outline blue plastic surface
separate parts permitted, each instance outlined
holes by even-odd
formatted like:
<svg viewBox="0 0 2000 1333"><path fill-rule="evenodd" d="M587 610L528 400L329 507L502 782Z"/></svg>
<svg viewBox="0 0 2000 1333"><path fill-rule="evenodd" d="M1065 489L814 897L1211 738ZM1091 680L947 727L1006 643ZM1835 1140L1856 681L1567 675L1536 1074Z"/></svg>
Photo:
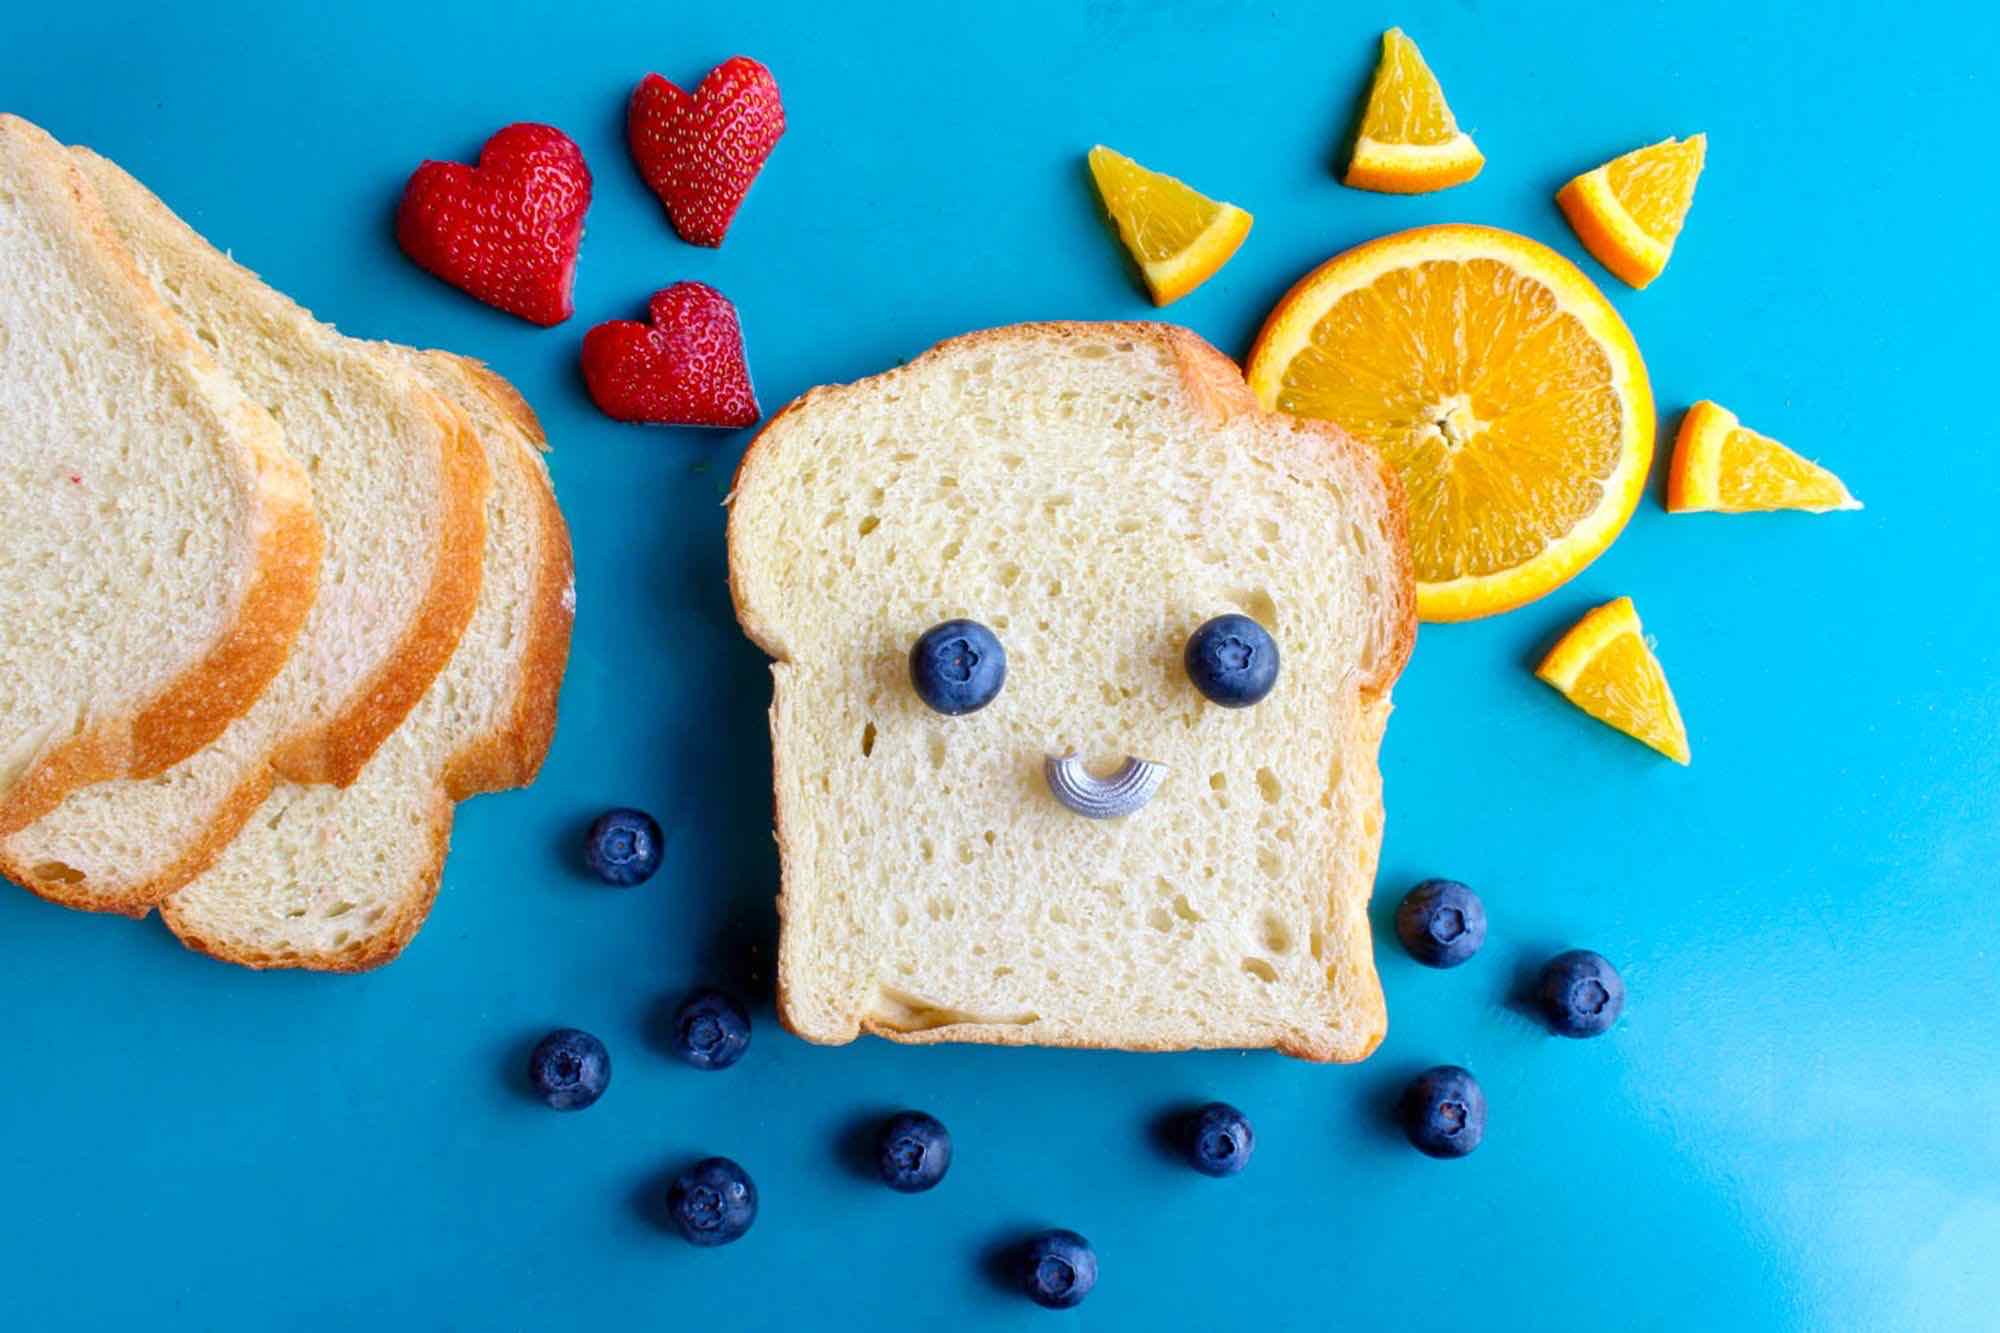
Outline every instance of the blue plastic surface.
<svg viewBox="0 0 2000 1333"><path fill-rule="evenodd" d="M1978 147L2000 111L1997 12L1985 4L1118 4L430 4L8 5L0 15L0 106L115 157L238 259L351 333L443 346L491 360L543 413L577 550L580 614L556 747L536 788L467 805L435 916L402 962L364 978L249 974L184 953L157 924L92 918L0 893L0 1327L24 1330L850 1328L1975 1330L2000 1323L2000 933L1996 933L2000 448L1993 415L1996 185ZM1385 744L1389 829L1374 916L1391 1033L1367 1064L1321 1069L1267 1054L1160 1056L968 1048L809 1047L777 1029L769 998L774 928L763 658L736 631L724 582L721 497L748 434L625 428L596 414L575 373L581 333L679 278L710 280L737 302L767 412L813 384L873 373L952 333L1026 318L1151 315L1087 188L1082 152L1100 140L1256 213L1248 244L1219 276L1168 312L1240 358L1270 305L1306 268L1356 241L1418 223L1463 219L1517 228L1579 258L1633 325L1669 430L1703 396L1835 467L1869 507L1837 517L1667 517L1656 486L1620 543L1571 585L1515 615L1423 632ZM405 175L424 156L463 158L514 119L549 120L580 141L597 176L572 323L544 332L470 302L401 259L388 220ZM679 243L625 155L623 100L648 69L683 83L739 51L776 71L792 123L719 253ZM1333 173L1388 23L1414 35L1489 162L1471 185L1415 199L1344 190ZM1584 258L1550 199L1567 177L1635 145L1704 129L1708 172L1666 277L1635 294ZM1582 716L1529 675L1531 661L1585 607L1633 594L1689 718L1695 765L1685 772ZM1625 1020L1603 1040L1560 1041L1508 1002L1542 958L1574 945L1610 955L1630 985ZM759 1182L763 1214L743 1243L700 1253L660 1230L658 1197L670 1172L709 1152L739 1158ZM1474 1068L1491 1103L1485 1146L1463 1162L1418 1157L1387 1118L1402 1081L1435 1062ZM1410 962L1388 924L1403 889L1434 873L1473 884L1491 915L1481 957L1446 974ZM1097 1291L1071 1315L1043 1313L992 1280L993 1246L1051 1224L1089 1235L1103 1261ZM929 1195L898 1197L849 1163L853 1127L905 1104L940 1115L957 1141L951 1177ZM662 1012L705 981L747 989L759 1028L741 1065L702 1074L664 1052ZM1251 1114L1259 1147L1242 1177L1211 1181L1166 1158L1148 1131L1162 1111L1218 1097ZM531 1042L559 1024L602 1035L617 1072L597 1107L559 1116L532 1101L520 1073ZM616 803L657 811L668 834L664 869L642 889L607 889L580 869L584 825Z"/></svg>

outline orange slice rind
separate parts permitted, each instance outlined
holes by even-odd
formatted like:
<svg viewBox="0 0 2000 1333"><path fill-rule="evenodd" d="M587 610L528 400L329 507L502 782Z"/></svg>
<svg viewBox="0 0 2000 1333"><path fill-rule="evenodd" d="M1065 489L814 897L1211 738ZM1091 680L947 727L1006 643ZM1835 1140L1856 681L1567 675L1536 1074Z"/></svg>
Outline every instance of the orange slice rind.
<svg viewBox="0 0 2000 1333"><path fill-rule="evenodd" d="M1250 230L1253 216L1235 205L1210 199L1177 179L1149 169L1101 144L1090 149L1087 162L1102 200L1124 244L1139 267L1154 304L1163 306L1184 296L1212 276L1235 254Z"/></svg>
<svg viewBox="0 0 2000 1333"><path fill-rule="evenodd" d="M1436 78L1415 45L1398 27L1383 34L1382 52L1344 183L1351 187L1380 192L1407 194L1437 191L1473 179L1485 161L1469 135L1460 130Z"/></svg>
<svg viewBox="0 0 2000 1333"><path fill-rule="evenodd" d="M1557 193L1556 201L1587 250L1610 271L1635 288L1645 288L1664 270L1690 207L1705 158L1706 134L1697 134L1684 141L1673 138L1627 153L1570 181Z"/></svg>
<svg viewBox="0 0 2000 1333"><path fill-rule="evenodd" d="M1536 670L1536 676L1556 689L1584 712L1686 766L1691 758L1684 722L1660 664L1646 640L1631 597L1621 597L1589 612L1557 642Z"/></svg>
<svg viewBox="0 0 2000 1333"><path fill-rule="evenodd" d="M1707 512L1737 513L1788 510L1822 513L1863 508L1836 474L1776 441L1742 427L1736 415L1712 401L1702 400L1689 408L1678 430L1669 471L1668 510L1674 513Z"/></svg>

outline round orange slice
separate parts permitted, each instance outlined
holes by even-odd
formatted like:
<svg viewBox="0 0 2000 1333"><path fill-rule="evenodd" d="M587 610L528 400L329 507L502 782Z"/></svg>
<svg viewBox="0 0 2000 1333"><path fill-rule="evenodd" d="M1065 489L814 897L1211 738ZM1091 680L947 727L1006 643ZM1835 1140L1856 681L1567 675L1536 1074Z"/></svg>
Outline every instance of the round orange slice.
<svg viewBox="0 0 2000 1333"><path fill-rule="evenodd" d="M1400 475L1407 495L1420 615L1427 620L1461 620L1502 612L1536 599L1573 576L1610 545L1635 510L1652 457L1656 417L1647 372L1628 328L1598 290L1569 260L1525 237L1483 226L1447 225L1416 229L1369 242L1330 260L1304 277L1273 309L1251 353L1247 379L1263 404L1301 416L1329 419L1379 449Z"/></svg>
<svg viewBox="0 0 2000 1333"><path fill-rule="evenodd" d="M1469 136L1460 130L1438 82L1413 41L1396 27L1384 32L1381 55L1345 182L1350 187L1389 193L1423 193L1447 188L1474 178L1485 160Z"/></svg>
<svg viewBox="0 0 2000 1333"><path fill-rule="evenodd" d="M1106 210L1112 218L1125 245L1140 268L1154 303L1163 306L1187 294L1218 271L1235 253L1251 229L1252 215L1235 205L1210 199L1177 179L1149 169L1100 144L1089 151L1088 164Z"/></svg>
<svg viewBox="0 0 2000 1333"><path fill-rule="evenodd" d="M1706 135L1697 134L1684 141L1672 139L1630 152L1568 182L1555 198L1589 253L1634 288L1645 288L1664 270L1690 207L1705 159Z"/></svg>
<svg viewBox="0 0 2000 1333"><path fill-rule="evenodd" d="M1691 759L1686 730L1664 672L1647 643L1631 597L1621 597L1588 613L1559 640L1537 669L1536 675L1589 715L1642 742L1685 766Z"/></svg>
<svg viewBox="0 0 2000 1333"><path fill-rule="evenodd" d="M1694 403L1681 422L1669 470L1668 510L1674 513L1709 511L1735 513L1789 509L1820 513L1862 508L1838 476L1774 440L1742 427L1736 416L1711 400Z"/></svg>

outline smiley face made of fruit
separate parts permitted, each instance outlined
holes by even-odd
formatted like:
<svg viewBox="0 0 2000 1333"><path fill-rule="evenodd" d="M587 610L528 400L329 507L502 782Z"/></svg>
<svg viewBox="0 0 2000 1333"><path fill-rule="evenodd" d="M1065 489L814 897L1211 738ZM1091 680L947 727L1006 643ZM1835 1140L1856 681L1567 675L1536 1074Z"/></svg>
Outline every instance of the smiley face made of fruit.
<svg viewBox="0 0 2000 1333"><path fill-rule="evenodd" d="M997 699L1006 682L1007 664L1004 646L992 630L974 620L954 619L940 623L920 636L910 653L911 686L926 705L943 716L958 716L978 711ZM1208 700L1229 709L1252 707L1266 697L1276 683L1280 664L1279 648L1268 631L1246 615L1231 613L1206 621L1189 637L1182 658L1189 679ZM1044 756L1044 775L1051 795L1071 812L1092 819L1118 818L1141 809L1158 792L1168 773L1164 765L1128 754L1114 773L1102 778L1090 774L1074 751Z"/></svg>

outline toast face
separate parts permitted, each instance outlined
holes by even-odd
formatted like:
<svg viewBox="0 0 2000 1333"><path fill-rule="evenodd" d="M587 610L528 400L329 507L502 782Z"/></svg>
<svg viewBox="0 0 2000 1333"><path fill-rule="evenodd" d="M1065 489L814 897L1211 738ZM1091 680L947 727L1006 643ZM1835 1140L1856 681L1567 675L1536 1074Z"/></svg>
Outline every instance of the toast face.
<svg viewBox="0 0 2000 1333"><path fill-rule="evenodd" d="M316 589L321 540L305 475L287 452L276 422L243 394L158 299L63 147L18 117L0 115L0 386L6 444L0 455L0 835L21 829L79 786L112 778L149 778L203 747L247 709L279 671L304 622Z"/></svg>
<svg viewBox="0 0 2000 1333"><path fill-rule="evenodd" d="M483 452L464 415L405 368L323 325L210 246L119 167L83 149L71 156L159 296L255 400L270 405L283 420L290 452L309 473L325 542L319 592L289 657L256 703L204 748L146 781L103 782L71 793L56 809L0 842L0 872L44 896L75 907L140 914L206 868L278 781L347 784L407 715L449 658L472 612L478 589L487 470Z"/></svg>
<svg viewBox="0 0 2000 1333"><path fill-rule="evenodd" d="M728 538L733 589L742 626L775 660L771 727L782 874L779 1003L785 1024L807 1039L838 1044L865 1032L910 1042L972 1041L1154 1049L1269 1046L1315 1061L1364 1058L1387 1026L1366 914L1382 826L1377 754L1391 687L1414 642L1414 596L1400 490L1378 457L1330 427L1259 411L1234 365L1190 333L1158 324L1057 324L998 329L949 341L896 372L809 394L771 422L744 457L732 502ZM1007 650L1006 686L987 708L956 718L929 711L909 684L908 652L924 629L956 616L987 624ZM1283 664L1274 692L1251 709L1222 709L1196 691L1181 662L1188 635L1210 617L1248 613L1276 636ZM1131 755L1165 764L1169 775L1149 804L1119 819L1087 820L1057 802L1044 779L1044 758L1073 749L1100 775Z"/></svg>
<svg viewBox="0 0 2000 1333"><path fill-rule="evenodd" d="M486 500L483 579L473 616L448 666L349 788L279 783L212 866L161 905L162 920L192 949L247 966L353 972L394 959L422 925L439 886L456 800L532 782L550 743L573 619L574 587L569 539L541 458L541 428L516 393L474 363L446 354L383 347L377 354L408 366L467 413L486 451L494 481Z"/></svg>

